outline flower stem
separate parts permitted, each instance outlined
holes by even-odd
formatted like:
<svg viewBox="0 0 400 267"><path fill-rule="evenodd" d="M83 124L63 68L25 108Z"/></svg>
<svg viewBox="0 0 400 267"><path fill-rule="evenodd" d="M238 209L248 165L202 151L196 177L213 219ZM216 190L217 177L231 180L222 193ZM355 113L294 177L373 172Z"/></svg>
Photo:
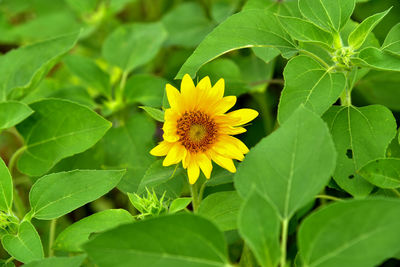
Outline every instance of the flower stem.
<svg viewBox="0 0 400 267"><path fill-rule="evenodd" d="M48 256L51 257L55 254L54 253L53 249L52 249L55 237L56 225L57 219L54 219L50 222L49 237L48 252Z"/></svg>
<svg viewBox="0 0 400 267"><path fill-rule="evenodd" d="M288 233L288 229L289 219L288 220L287 218L282 221L282 225L281 242L281 252L280 263L280 267L285 267L286 263L287 244Z"/></svg>
<svg viewBox="0 0 400 267"><path fill-rule="evenodd" d="M190 186L192 198L192 202L193 212L195 212L196 213L198 209L200 203L199 202L198 186L196 185L199 183L194 183L196 184L191 184Z"/></svg>

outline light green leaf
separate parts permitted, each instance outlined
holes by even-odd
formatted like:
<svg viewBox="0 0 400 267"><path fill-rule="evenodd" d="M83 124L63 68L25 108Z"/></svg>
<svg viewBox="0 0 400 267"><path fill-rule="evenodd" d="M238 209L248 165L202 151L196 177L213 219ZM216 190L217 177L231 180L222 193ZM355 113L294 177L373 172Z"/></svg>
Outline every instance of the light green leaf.
<svg viewBox="0 0 400 267"><path fill-rule="evenodd" d="M399 200L393 199L367 199L365 200L354 200L332 204L314 213L306 218L301 225L298 236L298 241L300 253L304 266L315 267L368 267L379 266L382 262L398 253L400 245L398 221L400 220L400 204Z"/></svg>
<svg viewBox="0 0 400 267"><path fill-rule="evenodd" d="M14 101L8 101L4 102L0 102L0 130L2 129L6 129L12 127L16 125L28 117L33 113L33 110L23 103Z"/></svg>
<svg viewBox="0 0 400 267"><path fill-rule="evenodd" d="M184 64L175 78L181 79L187 72L190 76L194 77L199 68L208 62L228 52L238 49L250 47L275 47L286 53L295 51L293 42L285 31L281 28L280 24L275 15L267 11L255 9L241 12L230 17L213 30L200 44L189 58Z"/></svg>
<svg viewBox="0 0 400 267"><path fill-rule="evenodd" d="M24 265L24 267L80 267L86 257L86 255L78 255L80 256L66 257L54 257L46 258L42 260L36 260Z"/></svg>
<svg viewBox="0 0 400 267"><path fill-rule="evenodd" d="M346 85L346 80L343 73L330 71L321 66L317 61L307 56L297 56L289 61L285 68L284 72L285 86L282 92L279 105L278 116L279 121L283 122L288 119L293 112L302 104L319 115L322 115L330 106L336 102Z"/></svg>
<svg viewBox="0 0 400 267"><path fill-rule="evenodd" d="M93 111L83 106L64 100L48 99L31 104L30 107L36 112L22 123L18 125L18 130L25 139L25 151L20 158L18 162L18 166L19 170L26 174L33 176L43 175L48 171L59 161L64 158L87 150L100 140L107 130L111 127L111 123L107 121Z"/></svg>
<svg viewBox="0 0 400 267"><path fill-rule="evenodd" d="M6 212L7 212L11 211L13 199L13 184L11 175L7 167L1 157L0 158L0 210Z"/></svg>
<svg viewBox="0 0 400 267"><path fill-rule="evenodd" d="M136 267L145 267L149 266L160 267L172 266L177 267L226 267L230 266L224 236L212 223L201 217L189 214L174 214L145 220L122 226L99 235L84 245L84 249L92 261L100 267L112 266L119 267L134 262Z"/></svg>
<svg viewBox="0 0 400 267"><path fill-rule="evenodd" d="M279 242L280 230L280 220L277 212L272 205L255 191L253 191L244 202L241 207L238 220L238 226L240 234L244 239L247 245L250 247L257 259L259 264L263 267L272 267L277 266L280 255L280 246Z"/></svg>
<svg viewBox="0 0 400 267"><path fill-rule="evenodd" d="M359 66L372 68L377 70L394 71L400 71L400 57L391 53L387 52L384 49L383 51L377 48L371 47L367 47L360 51L357 57L352 60L355 64Z"/></svg>
<svg viewBox="0 0 400 267"><path fill-rule="evenodd" d="M75 170L75 171L56 173L44 176L35 182L31 189L29 196L30 204L32 209L31 212L32 217L43 220L49 220L57 218L101 197L112 189L118 184L125 172L124 170L111 170L107 171L93 170Z"/></svg>
<svg viewBox="0 0 400 267"><path fill-rule="evenodd" d="M348 40L348 44L355 50L361 47L364 42L368 36L379 22L388 14L391 9L390 7L389 9L383 12L375 14L367 18L358 25L349 36Z"/></svg>
<svg viewBox="0 0 400 267"><path fill-rule="evenodd" d="M70 55L65 58L64 61L69 70L81 80L88 86L94 89L98 92L108 97L111 97L111 90L110 79L109 75L105 72L92 60L88 58L75 54L74 55Z"/></svg>
<svg viewBox="0 0 400 267"><path fill-rule="evenodd" d="M305 42L314 42L322 44L329 47L333 44L333 37L331 33L326 31L322 29L310 22L304 19L288 16L278 16L278 18L282 23L285 29L294 39Z"/></svg>
<svg viewBox="0 0 400 267"><path fill-rule="evenodd" d="M173 200L170 205L169 208L169 213L172 214L180 211L184 209L191 203L192 199L193 198L188 197L184 197L182 198L178 198Z"/></svg>
<svg viewBox="0 0 400 267"><path fill-rule="evenodd" d="M124 92L125 98L128 103L141 103L141 104L153 107L161 107L162 103L165 87L168 81L160 77L155 76L146 74L138 74L132 76L127 80Z"/></svg>
<svg viewBox="0 0 400 267"><path fill-rule="evenodd" d="M333 177L337 184L343 189L354 196L367 196L374 187L356 172L368 162L385 156L385 152L390 142L394 137L396 133L396 122L390 110L383 106L377 105L373 105L359 108L352 106L334 106L325 113L323 118L328 123L337 151L337 165Z"/></svg>
<svg viewBox="0 0 400 267"><path fill-rule="evenodd" d="M183 3L178 5L170 11L162 18L162 22L168 34L166 42L167 45L176 45L188 48L196 47L213 28L216 25L208 19L204 11L204 9L199 3L193 2L189 2L187 3Z"/></svg>
<svg viewBox="0 0 400 267"><path fill-rule="evenodd" d="M322 189L328 182L335 168L336 154L334 146L326 124L314 113L301 105L292 116L282 124L280 128L262 140L253 148L239 166L234 178L236 188L241 196L246 198L254 187L260 195L269 200L275 209L277 209L282 219L289 219L299 209L310 202Z"/></svg>
<svg viewBox="0 0 400 267"><path fill-rule="evenodd" d="M227 191L221 192L214 193L208 196L202 200L199 208L198 213L213 222L218 226L221 231L227 231L237 229L237 219L240 207L243 201L236 191Z"/></svg>
<svg viewBox="0 0 400 267"><path fill-rule="evenodd" d="M396 158L384 158L382 159L378 159L370 162L363 166L358 173L365 179L371 183L381 188L385 188L387 189L400 187L400 159Z"/></svg>
<svg viewBox="0 0 400 267"><path fill-rule="evenodd" d="M28 221L23 221L19 226L17 235L7 234L3 236L1 241L4 249L12 256L20 262L27 263L36 260L41 260L44 256L42 244L38 233L33 225Z"/></svg>
<svg viewBox="0 0 400 267"><path fill-rule="evenodd" d="M146 106L140 106L140 108L144 110L149 115L154 119L157 121L162 122L164 122L164 111L159 109L154 108Z"/></svg>
<svg viewBox="0 0 400 267"><path fill-rule="evenodd" d="M0 101L4 101L8 98L13 98L10 95L15 88L26 89L35 87L56 62L75 45L78 38L78 33L74 33L45 41L14 50L0 57L0 69L2 73L0 77ZM13 97L20 97L21 92L17 92Z"/></svg>
<svg viewBox="0 0 400 267"><path fill-rule="evenodd" d="M122 224L133 222L133 218L129 212L125 210L121 209L111 209L99 212L84 218L68 227L60 233L55 241L54 245L54 249L59 250L71 252L78 252L82 251L81 246L84 243L89 240L90 235L94 233L104 232L105 231L116 227Z"/></svg>
<svg viewBox="0 0 400 267"><path fill-rule="evenodd" d="M112 64L118 66L126 72L130 72L136 68L145 64L154 58L160 49L167 35L167 34L161 23L133 23L135 24L121 26L108 36L103 45L102 54L107 61Z"/></svg>
<svg viewBox="0 0 400 267"><path fill-rule="evenodd" d="M398 55L400 54L400 22L393 27L387 35L385 40L382 46L382 50L394 53Z"/></svg>
<svg viewBox="0 0 400 267"><path fill-rule="evenodd" d="M332 30L336 32L339 32L349 19L353 12L355 5L356 0L299 0L299 8L304 17L305 17L313 23L330 31Z"/></svg>

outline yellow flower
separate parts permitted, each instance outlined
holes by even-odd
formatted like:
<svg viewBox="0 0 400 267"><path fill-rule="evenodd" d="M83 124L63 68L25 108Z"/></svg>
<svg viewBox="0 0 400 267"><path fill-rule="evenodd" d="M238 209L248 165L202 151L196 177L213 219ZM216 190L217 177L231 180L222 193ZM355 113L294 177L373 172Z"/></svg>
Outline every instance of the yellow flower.
<svg viewBox="0 0 400 267"><path fill-rule="evenodd" d="M212 87L209 77L203 78L196 87L187 73L182 79L180 92L174 87L169 84L165 86L170 108L165 111L165 121L163 127L163 141L149 152L155 156L166 156L163 162L164 167L182 162L183 166L187 170L190 184L194 184L197 180L201 169L207 179L211 177L212 161L231 172L237 172L232 159L242 161L245 155L249 151L245 144L230 135L236 135L246 131L242 126L258 116L258 112L251 109L240 109L232 112L226 113L236 102L236 96L223 96L225 84L222 78Z"/></svg>

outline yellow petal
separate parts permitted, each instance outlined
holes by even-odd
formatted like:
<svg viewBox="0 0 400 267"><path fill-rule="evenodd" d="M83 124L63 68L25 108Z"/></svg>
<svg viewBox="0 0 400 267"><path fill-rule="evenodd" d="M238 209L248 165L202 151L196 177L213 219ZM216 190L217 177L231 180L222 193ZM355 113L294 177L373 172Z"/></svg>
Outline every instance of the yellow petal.
<svg viewBox="0 0 400 267"><path fill-rule="evenodd" d="M162 129L163 129L164 134L163 135L163 139L169 142L175 142L179 140L179 136L176 133L176 122L174 121L169 121L169 120L165 122Z"/></svg>
<svg viewBox="0 0 400 267"><path fill-rule="evenodd" d="M241 161L244 159L244 155L243 155L237 146L232 143L228 142L220 141L219 142L213 145L213 149L219 154L222 156L229 158L237 159L237 160Z"/></svg>
<svg viewBox="0 0 400 267"><path fill-rule="evenodd" d="M225 84L224 78L223 80L222 78L217 81L217 82L212 88L210 91L210 95L214 98L218 100L222 99L224 94Z"/></svg>
<svg viewBox="0 0 400 267"><path fill-rule="evenodd" d="M183 97L186 99L193 97L194 97L196 89L196 88L191 77L187 74L185 74L181 82L181 86L180 89L182 97Z"/></svg>
<svg viewBox="0 0 400 267"><path fill-rule="evenodd" d="M247 131L245 128L241 127L223 126L224 127L220 127L218 131L219 133L220 134L235 135L243 133Z"/></svg>
<svg viewBox="0 0 400 267"><path fill-rule="evenodd" d="M187 150L185 157L183 157L182 162L183 168L186 169L190 163L191 162L192 154L188 151Z"/></svg>
<svg viewBox="0 0 400 267"><path fill-rule="evenodd" d="M188 167L188 174L189 182L190 184L194 184L197 180L199 176L200 172L199 166L195 163L192 162Z"/></svg>
<svg viewBox="0 0 400 267"><path fill-rule="evenodd" d="M168 166L179 163L182 160L186 153L186 149L180 144L179 143L175 143L169 151L166 157L163 162L163 166Z"/></svg>
<svg viewBox="0 0 400 267"><path fill-rule="evenodd" d="M211 82L209 77L207 76L200 80L200 81L197 85L197 89L204 90L210 90L211 88Z"/></svg>
<svg viewBox="0 0 400 267"><path fill-rule="evenodd" d="M167 154L173 145L173 143L165 142L167 141L162 141L155 147L150 151L150 154L154 156L163 156L167 155Z"/></svg>
<svg viewBox="0 0 400 267"><path fill-rule="evenodd" d="M225 97L220 100L214 105L212 113L217 114L222 114L224 113L230 109L235 105L237 99L236 96L229 96Z"/></svg>
<svg viewBox="0 0 400 267"><path fill-rule="evenodd" d="M239 109L226 114L228 117L232 119L232 126L236 126L245 124L251 121L256 118L259 114L258 112L252 109Z"/></svg>
<svg viewBox="0 0 400 267"><path fill-rule="evenodd" d="M179 116L179 114L174 110L170 108L168 109L166 109L164 114L164 118L166 122L176 122L178 120Z"/></svg>
<svg viewBox="0 0 400 267"><path fill-rule="evenodd" d="M207 179L210 179L211 174L212 170L212 164L211 160L208 156L203 153L199 153L201 154L197 154L197 160L200 168L204 174Z"/></svg>
<svg viewBox="0 0 400 267"><path fill-rule="evenodd" d="M216 152L212 150L211 149L209 153L210 155L212 160L221 167L226 169L232 173L234 173L236 172L236 168L232 160L233 159L227 158L222 156Z"/></svg>
<svg viewBox="0 0 400 267"><path fill-rule="evenodd" d="M181 96L179 92L176 88L169 84L167 84L166 87L166 92L168 100L169 103L172 109L181 110L182 101L181 100Z"/></svg>

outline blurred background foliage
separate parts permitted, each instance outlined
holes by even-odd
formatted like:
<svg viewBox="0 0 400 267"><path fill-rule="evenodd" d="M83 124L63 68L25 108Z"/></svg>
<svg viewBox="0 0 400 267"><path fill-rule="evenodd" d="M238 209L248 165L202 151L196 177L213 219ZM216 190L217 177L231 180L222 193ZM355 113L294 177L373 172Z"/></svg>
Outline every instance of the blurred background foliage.
<svg viewBox="0 0 400 267"><path fill-rule="evenodd" d="M99 143L89 150L61 161L49 172L55 172L74 169L103 169L126 168L128 172L118 187L122 192L144 194L146 187L153 187L159 197L167 190L166 199L172 199L190 194L184 183L184 173L174 167L163 168L160 161L149 155L149 150L161 139L160 123L156 122L139 107L144 105L156 108L167 107L164 91L165 83L180 85L174 78L180 68L204 37L229 16L240 11L243 7L272 8L276 12L284 12L297 3L293 1L253 0L201 0L195 1L173 0L0 0L0 53L4 54L18 47L73 32L82 31L78 43L61 61L53 66L51 71L35 90L20 96L18 100L28 104L44 98L55 98L68 99L91 108L112 122L113 126ZM226 80L226 94L239 96L237 107L248 107L258 110L261 114L240 137L250 148L277 127L276 112L280 94L283 87L282 72L287 60L272 54L264 54L263 50L242 49L227 54L207 64L199 71L197 79L208 75L214 84L220 77ZM399 120L400 102L400 73L393 73L370 71L355 87L353 99L355 105L379 103L389 107ZM359 22L371 15L394 7L374 31L376 37L381 43L389 30L400 20L400 2L396 0L363 0L358 2L352 20ZM77 210L60 220L58 229L93 213L110 208L125 208L135 212L126 195L114 190L109 195ZM0 136L0 156L7 162L11 156L23 143L16 129L2 132ZM216 167L204 194L233 189L232 175ZM14 181L23 199L26 203L29 189L35 179L19 174ZM231 246L230 252L233 258L242 250L234 246L240 239L236 231L227 232L227 238ZM47 239L45 230L49 222L35 220L44 244ZM169 179L174 172L175 178Z"/></svg>

